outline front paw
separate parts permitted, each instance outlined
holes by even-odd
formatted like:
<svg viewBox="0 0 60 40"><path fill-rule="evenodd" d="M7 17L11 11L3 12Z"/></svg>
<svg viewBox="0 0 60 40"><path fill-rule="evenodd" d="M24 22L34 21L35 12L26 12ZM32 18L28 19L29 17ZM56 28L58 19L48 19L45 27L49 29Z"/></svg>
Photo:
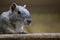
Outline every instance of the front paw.
<svg viewBox="0 0 60 40"><path fill-rule="evenodd" d="M25 32L18 32L18 34L28 34Z"/></svg>

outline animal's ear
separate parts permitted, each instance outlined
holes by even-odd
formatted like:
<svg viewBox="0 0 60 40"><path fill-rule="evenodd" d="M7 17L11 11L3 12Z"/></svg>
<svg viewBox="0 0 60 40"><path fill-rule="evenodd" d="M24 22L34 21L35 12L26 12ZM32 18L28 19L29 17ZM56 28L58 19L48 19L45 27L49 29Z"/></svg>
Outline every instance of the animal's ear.
<svg viewBox="0 0 60 40"><path fill-rule="evenodd" d="M13 3L11 7L11 11L13 12L16 8L16 3Z"/></svg>
<svg viewBox="0 0 60 40"><path fill-rule="evenodd" d="M22 6L26 8L26 5Z"/></svg>

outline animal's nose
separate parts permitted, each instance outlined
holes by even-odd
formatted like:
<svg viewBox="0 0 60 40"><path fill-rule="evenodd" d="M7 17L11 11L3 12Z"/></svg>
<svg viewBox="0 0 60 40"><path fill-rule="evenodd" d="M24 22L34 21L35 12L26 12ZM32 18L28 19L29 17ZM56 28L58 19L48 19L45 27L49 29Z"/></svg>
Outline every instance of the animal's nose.
<svg viewBox="0 0 60 40"><path fill-rule="evenodd" d="M28 24L32 23L31 22L31 20L27 20Z"/></svg>

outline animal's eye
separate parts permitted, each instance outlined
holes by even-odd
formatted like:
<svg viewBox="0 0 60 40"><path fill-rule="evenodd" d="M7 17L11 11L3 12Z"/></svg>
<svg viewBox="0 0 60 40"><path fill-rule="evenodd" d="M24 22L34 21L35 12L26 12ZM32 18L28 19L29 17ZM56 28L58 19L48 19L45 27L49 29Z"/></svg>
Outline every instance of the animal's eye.
<svg viewBox="0 0 60 40"><path fill-rule="evenodd" d="M19 12L18 10L18 14L21 14L20 10Z"/></svg>

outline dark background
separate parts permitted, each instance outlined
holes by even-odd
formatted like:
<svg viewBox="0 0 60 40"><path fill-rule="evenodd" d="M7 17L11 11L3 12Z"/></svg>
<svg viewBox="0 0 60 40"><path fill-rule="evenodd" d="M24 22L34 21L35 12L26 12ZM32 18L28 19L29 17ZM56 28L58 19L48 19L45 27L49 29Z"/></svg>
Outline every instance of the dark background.
<svg viewBox="0 0 60 40"><path fill-rule="evenodd" d="M20 5L22 5L26 4L28 8L29 8L31 12L38 12L36 11L41 12L46 12L47 9L49 13L50 12L56 12L54 13L60 12L60 0L0 0L0 11L3 11L8 9L11 4L15 2L16 3Z"/></svg>
<svg viewBox="0 0 60 40"><path fill-rule="evenodd" d="M16 4L24 6L22 5L26 4L27 5L27 9L30 11L32 18L32 23L31 27L25 27L24 31L32 33L35 32L60 32L60 0L0 0L0 13L5 12L3 11L8 11L9 8L11 4L15 2Z"/></svg>

